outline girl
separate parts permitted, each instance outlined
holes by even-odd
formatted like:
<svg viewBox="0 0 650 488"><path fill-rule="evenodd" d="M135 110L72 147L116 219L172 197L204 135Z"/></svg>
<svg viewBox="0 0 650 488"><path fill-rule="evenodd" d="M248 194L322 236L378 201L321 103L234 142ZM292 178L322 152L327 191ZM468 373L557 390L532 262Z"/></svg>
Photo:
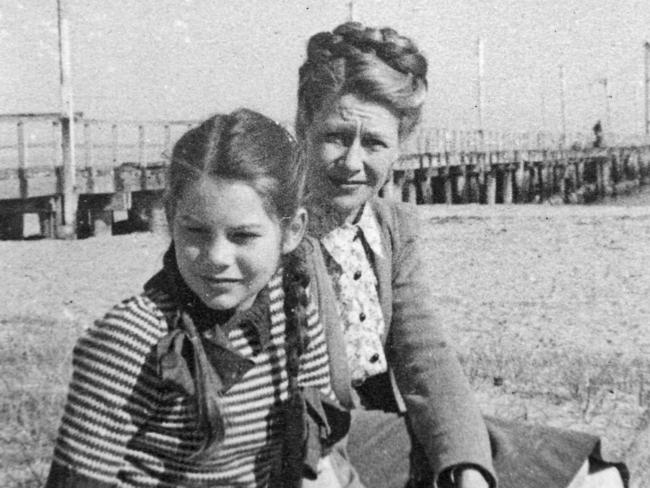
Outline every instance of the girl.
<svg viewBox="0 0 650 488"><path fill-rule="evenodd" d="M242 109L231 114L214 116L185 134L174 147L164 203L173 242L163 258L163 269L145 284L143 293L120 303L86 332L74 348L73 375L46 488L116 487L235 486L249 487L298 485L303 472L304 438L320 443L330 433L321 401L333 398L323 331L306 289L307 281L298 250L306 225L306 211L300 206L304 177L304 164L294 156L294 143L280 126L253 111ZM305 400L312 401L309 420L305 416Z"/></svg>

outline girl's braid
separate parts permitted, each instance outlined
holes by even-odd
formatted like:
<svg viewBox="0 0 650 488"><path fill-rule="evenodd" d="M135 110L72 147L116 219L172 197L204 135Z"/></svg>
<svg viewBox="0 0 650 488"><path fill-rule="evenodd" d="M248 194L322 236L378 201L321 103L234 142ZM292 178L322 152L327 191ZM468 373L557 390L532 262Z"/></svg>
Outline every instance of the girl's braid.
<svg viewBox="0 0 650 488"><path fill-rule="evenodd" d="M299 364L299 358L307 346L307 310L308 302L307 287L309 283L309 277L306 266L303 247L299 246L296 250L284 256L283 263L283 286L285 295L284 308L286 319L286 335L288 355L288 362L298 361L294 364L287 364L290 369L295 368L295 372L289 371L290 375L294 372L296 377Z"/></svg>
<svg viewBox="0 0 650 488"><path fill-rule="evenodd" d="M284 305L284 310L286 318L286 347L288 386L288 400L286 409L284 442L283 446L281 477L283 487L292 488L301 486L303 471L305 428L304 420L305 408L298 382L298 378L300 366L300 358L307 346L307 311L308 301L307 288L309 281L304 258L304 252L300 245L296 250L283 257L283 286L285 294Z"/></svg>

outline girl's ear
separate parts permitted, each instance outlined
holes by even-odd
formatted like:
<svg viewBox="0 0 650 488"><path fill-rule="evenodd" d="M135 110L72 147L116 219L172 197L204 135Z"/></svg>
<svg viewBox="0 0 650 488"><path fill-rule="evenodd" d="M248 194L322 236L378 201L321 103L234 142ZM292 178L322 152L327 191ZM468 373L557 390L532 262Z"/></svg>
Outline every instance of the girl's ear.
<svg viewBox="0 0 650 488"><path fill-rule="evenodd" d="M296 214L285 228L284 233L284 237L282 245L282 253L287 254L294 250L300 243L304 236L306 230L308 218L306 208L300 207L296 213Z"/></svg>

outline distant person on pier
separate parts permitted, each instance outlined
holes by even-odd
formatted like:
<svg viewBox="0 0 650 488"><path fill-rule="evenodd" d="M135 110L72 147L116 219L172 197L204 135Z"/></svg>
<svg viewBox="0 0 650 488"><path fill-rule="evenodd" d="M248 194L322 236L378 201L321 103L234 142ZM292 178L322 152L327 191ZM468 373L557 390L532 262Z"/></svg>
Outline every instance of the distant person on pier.
<svg viewBox="0 0 650 488"><path fill-rule="evenodd" d="M378 198L378 191L391 176L392 167L400 155L399 147L419 123L427 92L427 61L412 40L389 28L378 29L348 22L329 32L320 32L309 39L306 58L299 72L298 107L295 129L308 161L307 202L309 213L308 233L317 238L314 289L317 295L331 356L344 358L348 371L332 372L334 378L348 378L348 392L340 401L354 412L347 450L339 444L336 467L341 486L377 488L429 487L481 488L499 486L507 488L612 487L623 486L617 470L597 472L597 438L588 435L491 419L484 421L450 343L436 317L437 297L428 291L424 249L427 244L418 234L421 227L414 206ZM348 455L361 480L344 461Z"/></svg>
<svg viewBox="0 0 650 488"><path fill-rule="evenodd" d="M595 148L599 148L603 147L603 132L601 122L599 119L593 127L594 137L593 147Z"/></svg>

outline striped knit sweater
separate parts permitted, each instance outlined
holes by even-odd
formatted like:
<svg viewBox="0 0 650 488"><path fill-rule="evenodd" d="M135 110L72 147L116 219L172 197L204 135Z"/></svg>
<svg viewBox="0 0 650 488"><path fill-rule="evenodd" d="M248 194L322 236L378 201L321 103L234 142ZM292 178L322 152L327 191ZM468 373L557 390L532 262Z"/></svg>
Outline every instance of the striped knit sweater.
<svg viewBox="0 0 650 488"><path fill-rule="evenodd" d="M222 401L226 425L225 439L219 449L205 461L197 462L187 458L199 445L203 437L197 430L196 407L191 398L163 388L157 372L156 344L169 332L165 314L175 307L173 298L161 291L147 291L118 305L86 332L73 351L73 376L54 454L53 467L63 468L70 478L48 486L188 487L227 486L256 487L267 485L272 467L279 461L283 432L283 408L288 396L285 348L285 321L281 273L277 273L267 287L270 300L270 343L266 349L259 348L259 338L250 324L237 325L227 334L232 347L255 364L241 379L225 392ZM316 387L331 397L328 361L323 329L314 306L311 302L308 308L308 347L301 357L298 385Z"/></svg>

